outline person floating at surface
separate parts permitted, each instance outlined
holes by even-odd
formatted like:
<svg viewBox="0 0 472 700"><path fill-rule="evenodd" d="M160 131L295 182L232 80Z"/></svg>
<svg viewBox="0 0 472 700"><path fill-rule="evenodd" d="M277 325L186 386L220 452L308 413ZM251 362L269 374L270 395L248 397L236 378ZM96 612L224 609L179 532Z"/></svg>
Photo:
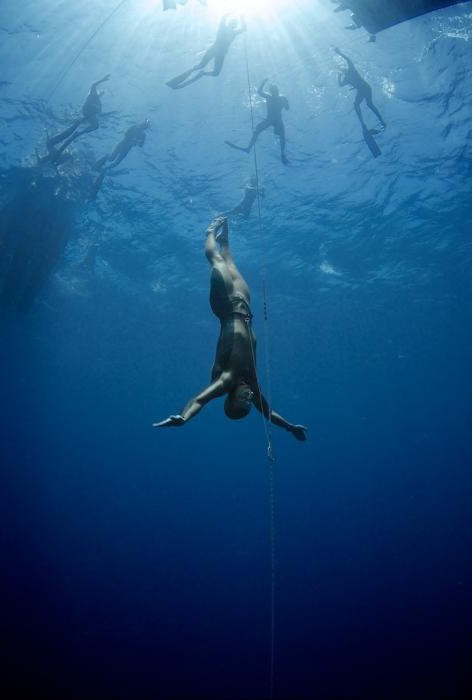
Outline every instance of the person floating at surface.
<svg viewBox="0 0 472 700"><path fill-rule="evenodd" d="M238 21L234 19L228 20L228 14L225 14L220 22L215 41L205 52L200 62L187 71L168 81L166 84L173 89L179 89L191 84L206 75L211 76L218 76L223 66L224 61L229 48L234 39L240 34L246 31L246 25L244 19L240 17L240 25L238 29ZM213 71L204 71L203 68L213 59L214 60ZM192 78L191 75L196 71L198 71Z"/></svg>
<svg viewBox="0 0 472 700"><path fill-rule="evenodd" d="M147 118L142 124L132 126L126 130L124 137L117 145L111 154L104 156L96 162L94 168L101 171L92 188L90 199L94 198L98 192L102 184L106 173L110 170L118 166L134 146L143 146L145 141L146 136L145 131L150 128L150 122ZM105 165L109 161L109 165Z"/></svg>
<svg viewBox="0 0 472 700"><path fill-rule="evenodd" d="M258 188L258 180L256 176L252 176L246 185L243 198L235 207L223 214L223 216L236 215L236 216L241 215L246 219L249 217L253 204L259 195L263 197L265 193L264 188Z"/></svg>
<svg viewBox="0 0 472 700"><path fill-rule="evenodd" d="M266 77L258 89L258 94L266 100L267 112L266 118L255 127L253 135L247 147L240 147L229 141L224 142L233 148L249 153L254 145L260 133L272 126L275 134L279 136L281 157L282 163L287 164L288 162L285 153L286 142L284 125L282 119L282 109L289 110L289 104L287 98L279 93L277 85L271 85L268 92L264 92L264 86L268 79Z"/></svg>
<svg viewBox="0 0 472 700"><path fill-rule="evenodd" d="M352 61L342 52L337 47L333 50L347 62L347 68L343 72L338 74L338 82L339 86L351 85L357 91L354 103L354 107L364 133L366 131L371 135L378 134L386 128L386 124L383 119L378 110L372 102L372 88L360 75L356 69ZM380 124L380 129L368 129L365 123L361 111L360 106L364 99L369 108L376 116L379 120Z"/></svg>
<svg viewBox="0 0 472 700"><path fill-rule="evenodd" d="M298 440L306 441L306 427L290 423L277 413L271 410L259 387L255 365L256 349L256 339L252 329L252 317L249 288L235 265L229 246L227 218L217 217L209 226L206 233L205 253L212 269L211 274L210 303L213 313L219 318L221 326L211 378L211 383L200 393L189 401L180 414L170 416L166 419L152 425L159 428L182 425L195 416L211 400L226 395L224 407L227 417L231 419L240 419L246 417L253 405L274 424L287 430Z"/></svg>
<svg viewBox="0 0 472 700"><path fill-rule="evenodd" d="M97 90L98 85L109 80L110 74L92 84L85 102L82 108L82 117L78 118L69 128L62 132L51 138L47 137L47 143L48 155L38 159L41 162L48 160L54 164L61 162L61 156L65 149L76 139L85 134L96 130L99 126L98 117L102 110L100 98L104 93ZM61 146L57 149L55 145L63 142ZM82 129L78 128L83 124L87 125Z"/></svg>

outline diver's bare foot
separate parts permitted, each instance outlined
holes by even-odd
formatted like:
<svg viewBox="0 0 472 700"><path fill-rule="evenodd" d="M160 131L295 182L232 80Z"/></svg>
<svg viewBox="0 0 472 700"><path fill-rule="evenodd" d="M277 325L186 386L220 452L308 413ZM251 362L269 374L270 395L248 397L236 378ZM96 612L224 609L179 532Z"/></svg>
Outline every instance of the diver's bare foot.
<svg viewBox="0 0 472 700"><path fill-rule="evenodd" d="M228 243L228 223L226 217L220 216L215 221L215 240L219 243Z"/></svg>

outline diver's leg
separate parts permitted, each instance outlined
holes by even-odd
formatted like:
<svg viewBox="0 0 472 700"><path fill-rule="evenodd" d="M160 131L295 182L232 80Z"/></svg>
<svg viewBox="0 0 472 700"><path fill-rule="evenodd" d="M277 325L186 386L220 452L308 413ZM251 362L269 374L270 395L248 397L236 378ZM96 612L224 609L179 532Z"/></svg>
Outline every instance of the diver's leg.
<svg viewBox="0 0 472 700"><path fill-rule="evenodd" d="M200 70L204 68L215 56L215 50L214 45L209 47L203 56L199 63L192 67L192 71Z"/></svg>
<svg viewBox="0 0 472 700"><path fill-rule="evenodd" d="M363 129L367 128L366 127L360 108L360 105L364 99L364 96L359 93L358 91L354 102L354 107L359 120Z"/></svg>
<svg viewBox="0 0 472 700"><path fill-rule="evenodd" d="M213 71L204 71L203 74L210 76L218 76L222 69L225 57L225 53L219 53L215 55Z"/></svg>
<svg viewBox="0 0 472 700"><path fill-rule="evenodd" d="M252 148L256 142L259 135L270 126L270 122L264 120L257 125L254 130L253 134L249 143L246 149L249 153Z"/></svg>
<svg viewBox="0 0 472 700"><path fill-rule="evenodd" d="M59 155L75 140L85 134L97 130L99 125L97 119L89 120L89 125L83 129L77 131L68 138L57 151Z"/></svg>
<svg viewBox="0 0 472 700"><path fill-rule="evenodd" d="M76 130L85 120L83 117L74 121L72 125L68 128L62 132L51 138L47 137L47 145L49 151L52 146L59 143L65 139L69 138Z"/></svg>
<svg viewBox="0 0 472 700"><path fill-rule="evenodd" d="M380 113L373 103L372 101L372 97L370 96L366 98L366 103L370 110L376 115L379 120L382 127L383 128L387 127Z"/></svg>
<svg viewBox="0 0 472 700"><path fill-rule="evenodd" d="M94 166L93 166L95 170L98 170L102 169L105 164L109 159L110 161L110 157L109 155L105 155L96 162Z"/></svg>
<svg viewBox="0 0 472 700"><path fill-rule="evenodd" d="M277 132L279 136L280 146L281 159L283 164L287 164L289 162L288 161L285 154L286 140L285 135L285 129L283 123L281 123L278 128Z"/></svg>
<svg viewBox="0 0 472 700"><path fill-rule="evenodd" d="M121 163L123 159L124 159L131 149L133 144L127 144L123 145L119 144L118 145L113 152L110 159L111 162L107 169L110 169L115 167Z"/></svg>

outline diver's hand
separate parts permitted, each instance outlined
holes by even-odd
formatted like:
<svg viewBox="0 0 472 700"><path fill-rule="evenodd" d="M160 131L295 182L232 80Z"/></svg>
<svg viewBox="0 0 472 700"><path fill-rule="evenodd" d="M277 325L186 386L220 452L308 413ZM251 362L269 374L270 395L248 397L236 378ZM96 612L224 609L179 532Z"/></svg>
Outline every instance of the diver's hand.
<svg viewBox="0 0 472 700"><path fill-rule="evenodd" d="M306 435L307 427L300 425L296 424L298 425L291 425L289 429L296 439L300 441L306 441L307 437Z"/></svg>
<svg viewBox="0 0 472 700"><path fill-rule="evenodd" d="M153 427L164 427L179 426L185 424L185 419L179 414L175 415L171 415L166 419L160 422L153 423Z"/></svg>

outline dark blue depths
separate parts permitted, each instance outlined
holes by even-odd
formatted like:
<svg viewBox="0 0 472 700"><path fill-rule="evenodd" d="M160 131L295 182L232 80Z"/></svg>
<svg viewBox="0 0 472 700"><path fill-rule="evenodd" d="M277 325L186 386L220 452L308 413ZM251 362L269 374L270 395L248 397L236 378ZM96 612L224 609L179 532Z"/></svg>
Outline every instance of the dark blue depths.
<svg viewBox="0 0 472 700"><path fill-rule="evenodd" d="M109 107L102 133L74 145L75 171L35 177L28 155L44 145L44 128L62 129L91 75L101 77L116 59L111 32L96 36L102 54L97 68L87 62L99 50L93 42L64 82L65 97L45 106L56 43L49 54L29 45L29 29L46 34L68 19L67 10L51 0L49 13L21 21L5 8L1 23L6 41L24 42L24 67L7 63L2 98L2 251L21 251L13 241L21 240L44 274L35 287L30 266L19 268L2 307L0 346L2 408L0 506L3 697L130 700L137 698L265 698L269 693L270 597L269 469L260 417L229 423L217 401L181 430L154 431L150 424L177 410L208 381L218 328L208 309L208 268L201 249L204 229L212 215L236 201L253 164L220 150L224 137L246 136L233 111L248 119L243 76L236 77L237 61L229 62L217 82L176 94L161 89L149 108L153 129L142 152L132 154L93 205L84 203L94 154L100 156L133 119L133 108L120 109L120 87L107 86ZM457 8L434 18L423 18L372 46L346 32L335 15L328 43L341 43L368 75L388 120L380 159L372 159L359 134L350 96L341 96L322 50L313 48L317 78L300 44L292 57L293 26L289 24L286 49L296 67L249 52L255 83L268 67L293 102L287 120L289 167L279 164L276 143L268 136L258 151L266 192L262 213L265 241L261 241L255 210L248 221L231 221L235 255L251 286L262 365L261 259L267 265L273 406L291 420L308 424L309 440L303 445L274 428L276 517L275 638L275 697L338 700L426 698L453 700L468 697L471 616L470 437L471 394L470 91L463 78L469 66L470 18ZM197 138L191 153L186 141L212 99L212 142ZM145 71L139 59L128 77L143 117ZM88 37L114 5L103 2L83 30ZM194 12L200 31L209 32L203 6L189 4L178 12ZM178 62L178 52L157 42L170 76ZM32 231L47 238L51 255L42 259ZM175 97L175 123L167 124L163 113ZM98 240L96 258L90 266L79 263ZM415 45L406 58L397 49L400 41ZM151 9L151 22L162 22L160 10ZM318 18L307 10L305 21L315 27ZM168 31L180 37L177 19ZM37 70L37 87L26 78ZM196 47L188 37L187 59Z"/></svg>

